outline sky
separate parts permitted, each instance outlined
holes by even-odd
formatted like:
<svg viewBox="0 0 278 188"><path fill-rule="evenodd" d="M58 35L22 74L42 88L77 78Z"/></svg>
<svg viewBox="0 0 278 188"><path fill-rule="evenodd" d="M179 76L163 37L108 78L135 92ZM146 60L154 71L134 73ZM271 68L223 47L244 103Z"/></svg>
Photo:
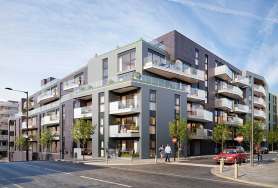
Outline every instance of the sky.
<svg viewBox="0 0 278 188"><path fill-rule="evenodd" d="M227 61L241 69L246 69L264 76L268 81L271 92L278 94L278 0L226 0L142 0L138 1L132 0L121 1L117 0L39 0L0 0L0 100L18 100L25 95L4 90L3 88L8 87L21 90L27 90L32 94L40 89L40 80L50 76L61 78L84 65L96 54L100 54L115 48L142 38L148 41L172 30L177 30Z"/></svg>

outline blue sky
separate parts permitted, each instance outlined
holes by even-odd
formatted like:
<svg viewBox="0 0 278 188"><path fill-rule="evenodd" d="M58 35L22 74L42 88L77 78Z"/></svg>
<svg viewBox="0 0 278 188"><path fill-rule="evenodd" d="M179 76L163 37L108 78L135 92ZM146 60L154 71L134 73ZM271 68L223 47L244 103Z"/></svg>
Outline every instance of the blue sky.
<svg viewBox="0 0 278 188"><path fill-rule="evenodd" d="M188 0L171 0L121 1L117 0L111 1L73 0L0 0L0 99L9 99L16 100L23 96L1 89L7 86L23 90L28 90L32 93L40 89L40 79L49 76L60 78L86 64L89 58L114 48L141 38L150 40L162 34L175 29L179 31L231 63L242 69L248 69L256 73L264 75L270 84L271 91L278 93L278 1L264 0L237 1L211 0L194 1Z"/></svg>

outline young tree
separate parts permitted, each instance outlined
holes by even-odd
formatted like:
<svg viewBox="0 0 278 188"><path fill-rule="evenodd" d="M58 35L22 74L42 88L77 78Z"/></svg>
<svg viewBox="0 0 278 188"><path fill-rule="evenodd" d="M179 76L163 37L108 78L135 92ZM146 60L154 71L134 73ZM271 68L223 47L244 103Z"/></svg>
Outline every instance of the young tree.
<svg viewBox="0 0 278 188"><path fill-rule="evenodd" d="M21 135L16 139L16 140L15 144L19 151L21 151L26 150L26 149L28 146L28 142L26 138Z"/></svg>
<svg viewBox="0 0 278 188"><path fill-rule="evenodd" d="M91 122L85 119L80 119L76 120L74 125L71 131L72 136L74 141L77 142L78 142L82 145L83 151L83 161L84 159L84 147L85 145L94 133L95 128L96 127L92 125Z"/></svg>
<svg viewBox="0 0 278 188"><path fill-rule="evenodd" d="M276 131L272 130L268 132L268 143L272 145L272 150L273 152L274 144L276 142L276 138L277 134L276 136Z"/></svg>
<svg viewBox="0 0 278 188"><path fill-rule="evenodd" d="M224 124L218 124L214 126L213 131L213 141L222 145L221 146L222 152L224 149L224 144L226 140L230 137L230 132L228 127Z"/></svg>
<svg viewBox="0 0 278 188"><path fill-rule="evenodd" d="M255 145L261 144L261 143L263 140L265 135L265 131L263 130L262 125L259 121L254 121L253 136L253 140ZM250 143L251 133L252 124L251 121L247 121L243 126L238 129L238 134L239 134L243 135L244 139Z"/></svg>
<svg viewBox="0 0 278 188"><path fill-rule="evenodd" d="M41 132L40 143L43 145L41 146L46 146L47 150L47 152L50 152L50 149L51 143L53 139L53 135L50 130L46 129Z"/></svg>
<svg viewBox="0 0 278 188"><path fill-rule="evenodd" d="M180 120L173 120L169 122L169 134L171 138L175 138L177 139L178 151L178 160L180 157L180 152L182 145L187 137L188 137L187 132L187 120L182 118L178 119Z"/></svg>

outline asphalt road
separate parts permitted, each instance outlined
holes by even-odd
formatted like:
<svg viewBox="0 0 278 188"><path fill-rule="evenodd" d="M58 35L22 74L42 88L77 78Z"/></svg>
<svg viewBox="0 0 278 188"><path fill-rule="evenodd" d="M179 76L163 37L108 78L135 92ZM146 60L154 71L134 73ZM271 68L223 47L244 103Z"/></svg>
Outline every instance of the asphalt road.
<svg viewBox="0 0 278 188"><path fill-rule="evenodd" d="M210 174L210 168L206 167L198 167L163 164L151 165L125 166L103 167L79 164L75 164L67 162L32 161L30 162L0 163L0 188L6 188L10 187L21 188L78 188L101 187L114 188L129 187L154 188L158 187L163 188L174 188L178 187L185 188L197 188L208 187L221 188L225 186L225 188L252 187L244 184L240 184L215 177Z"/></svg>

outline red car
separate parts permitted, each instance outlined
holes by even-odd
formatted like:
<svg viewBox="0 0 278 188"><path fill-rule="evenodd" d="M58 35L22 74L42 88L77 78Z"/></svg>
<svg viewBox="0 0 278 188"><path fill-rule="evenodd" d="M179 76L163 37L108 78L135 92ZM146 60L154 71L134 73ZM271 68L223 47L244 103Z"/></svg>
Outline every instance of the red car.
<svg viewBox="0 0 278 188"><path fill-rule="evenodd" d="M237 163L246 162L248 156L243 150L236 148L231 148L227 149L224 149L224 151L213 157L213 161L214 159L218 164L220 161L222 157L224 159L224 163L228 163L231 164L237 162L235 161L239 162Z"/></svg>

